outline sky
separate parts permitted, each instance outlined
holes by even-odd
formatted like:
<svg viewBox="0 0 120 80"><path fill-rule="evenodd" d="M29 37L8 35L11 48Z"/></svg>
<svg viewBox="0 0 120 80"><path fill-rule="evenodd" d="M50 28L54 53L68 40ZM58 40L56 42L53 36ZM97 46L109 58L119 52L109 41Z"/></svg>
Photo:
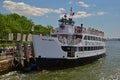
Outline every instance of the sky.
<svg viewBox="0 0 120 80"><path fill-rule="evenodd" d="M0 0L0 13L5 14L16 13L20 15L25 16L29 19L30 19L36 24L40 24L44 26L50 25L54 27L54 28L58 27L58 19L64 15L66 13L69 18L69 16L71 8L72 6L72 12L76 13L72 16L74 21L75 21L75 25L79 25L82 24L85 26L83 27L89 28L89 27L97 29L102 31L105 32L105 37L108 38L120 38L120 0Z"/></svg>

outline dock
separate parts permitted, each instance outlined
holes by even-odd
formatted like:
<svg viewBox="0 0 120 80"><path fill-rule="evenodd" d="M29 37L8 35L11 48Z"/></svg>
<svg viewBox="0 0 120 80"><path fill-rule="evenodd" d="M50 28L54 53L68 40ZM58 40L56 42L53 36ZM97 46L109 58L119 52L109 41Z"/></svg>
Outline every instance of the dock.
<svg viewBox="0 0 120 80"><path fill-rule="evenodd" d="M35 68L36 64L36 60L34 51L32 41L29 46L25 41L22 46L21 42L17 42L16 47L16 52L14 56L14 59L13 63L14 63L13 67L17 70L23 71L27 71L28 70L29 71Z"/></svg>
<svg viewBox="0 0 120 80"><path fill-rule="evenodd" d="M0 75L7 73L13 70L12 65L13 67L13 57L6 57L8 58L0 59Z"/></svg>
<svg viewBox="0 0 120 80"><path fill-rule="evenodd" d="M34 51L32 41L29 46L27 43L27 42L22 43L19 41L17 42L16 43L15 49L16 48L12 54L10 52L10 54L3 52L4 53L0 53L0 75L7 73L13 70L22 71L30 71L36 69L36 60Z"/></svg>

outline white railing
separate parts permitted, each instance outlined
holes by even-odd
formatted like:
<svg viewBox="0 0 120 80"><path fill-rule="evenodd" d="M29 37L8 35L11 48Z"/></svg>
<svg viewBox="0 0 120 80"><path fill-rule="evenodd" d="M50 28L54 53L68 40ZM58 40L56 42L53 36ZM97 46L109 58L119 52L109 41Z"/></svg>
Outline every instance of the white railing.
<svg viewBox="0 0 120 80"><path fill-rule="evenodd" d="M78 27L75 28L75 33L84 33L91 34L104 37L104 32L97 30L93 28L89 28L87 29L84 27L81 28L81 27L76 28Z"/></svg>
<svg viewBox="0 0 120 80"><path fill-rule="evenodd" d="M87 33L87 34L93 34L93 35L101 36L104 37L104 32L95 29L93 28L88 28L87 30L85 27L82 27L82 28L81 27L75 27L75 28L72 28L73 30L70 29L71 31L66 31L66 30L56 30L56 29L53 29L51 30L51 34L59 34L59 33L65 33L66 34L67 33L68 34L68 33ZM72 32L71 32L72 31Z"/></svg>

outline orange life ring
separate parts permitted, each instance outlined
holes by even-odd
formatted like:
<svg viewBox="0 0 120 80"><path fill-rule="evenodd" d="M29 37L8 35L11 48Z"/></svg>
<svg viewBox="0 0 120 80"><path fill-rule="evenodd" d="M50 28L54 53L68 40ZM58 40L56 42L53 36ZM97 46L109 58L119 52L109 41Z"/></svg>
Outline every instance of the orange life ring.
<svg viewBox="0 0 120 80"><path fill-rule="evenodd" d="M63 29L66 27L63 25L61 25L60 28Z"/></svg>
<svg viewBox="0 0 120 80"><path fill-rule="evenodd" d="M81 28L77 28L77 32L80 33L82 32L82 29Z"/></svg>

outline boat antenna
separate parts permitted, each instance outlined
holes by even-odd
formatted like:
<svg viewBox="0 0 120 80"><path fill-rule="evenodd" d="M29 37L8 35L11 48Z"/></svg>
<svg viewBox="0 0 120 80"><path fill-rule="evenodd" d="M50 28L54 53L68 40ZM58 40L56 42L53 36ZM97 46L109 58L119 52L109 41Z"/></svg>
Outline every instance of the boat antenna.
<svg viewBox="0 0 120 80"><path fill-rule="evenodd" d="M70 9L70 16L73 16L75 14L72 10L72 6Z"/></svg>

